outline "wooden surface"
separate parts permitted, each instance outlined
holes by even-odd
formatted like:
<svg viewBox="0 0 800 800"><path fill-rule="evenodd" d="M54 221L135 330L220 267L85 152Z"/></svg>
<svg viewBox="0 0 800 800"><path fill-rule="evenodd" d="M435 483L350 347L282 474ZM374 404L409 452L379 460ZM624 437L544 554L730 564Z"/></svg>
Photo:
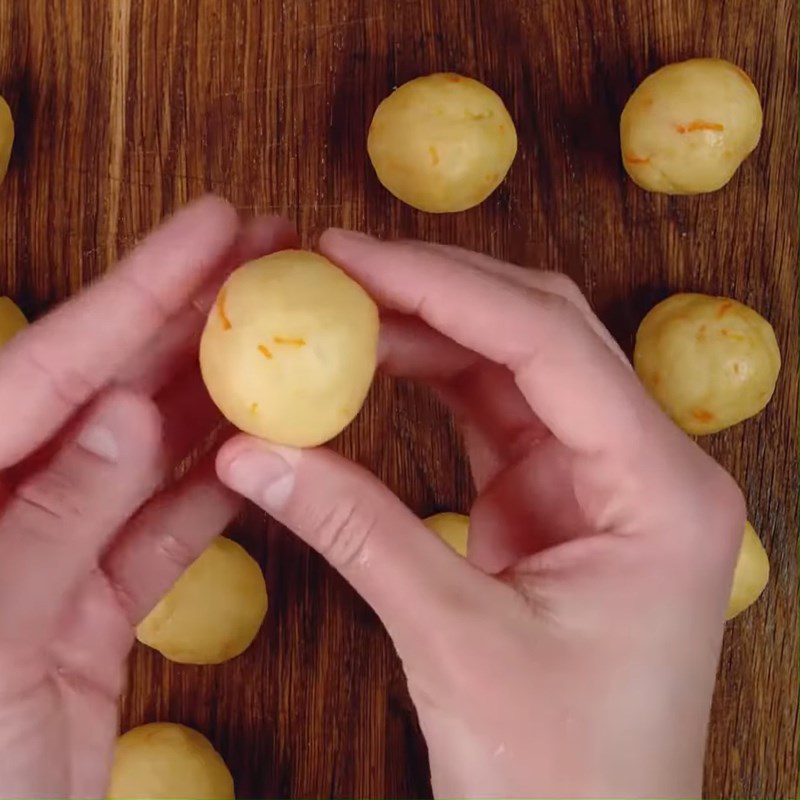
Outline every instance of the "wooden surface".
<svg viewBox="0 0 800 800"><path fill-rule="evenodd" d="M526 264L566 271L582 285L606 324L627 347L642 315L653 303L675 289L728 294L759 309L775 325L785 361L775 398L761 416L702 442L740 481L772 561L772 582L759 604L728 627L713 714L706 781L707 795L742 798L796 798L798 790L797 549L797 10L795 0L262 0L0 0L0 86L17 118L17 138L9 177L0 190L0 292L13 295L30 315L41 313L94 277L164 215L203 190L219 191L245 212L281 211L296 221L308 242L328 224L454 243ZM397 659L378 621L340 579L288 535L252 511L232 531L264 563L271 594L269 618L254 648L222 668L188 668L170 664L140 648L132 658L130 689L123 703L123 726L161 719L184 722L207 733L232 767L240 796L411 796L429 793L425 753ZM373 108L394 86L420 74L447 68L483 79L503 95L518 125L521 149L506 183L480 208L456 216L431 217L402 206L380 188L365 156L365 133ZM735 61L752 75L765 103L764 139L725 191L699 198L666 198L643 193L626 180L618 156L617 121L623 102L638 81L662 63L697 55L719 55ZM341 449L376 471L416 512L469 508L470 484L456 434L444 411L421 388L380 381L358 423L341 438Z"/></svg>

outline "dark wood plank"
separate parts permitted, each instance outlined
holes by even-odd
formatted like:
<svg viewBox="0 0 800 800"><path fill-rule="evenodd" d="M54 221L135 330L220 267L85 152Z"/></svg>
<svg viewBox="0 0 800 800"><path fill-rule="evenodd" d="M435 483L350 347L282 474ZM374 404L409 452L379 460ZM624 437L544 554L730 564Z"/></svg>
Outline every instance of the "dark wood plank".
<svg viewBox="0 0 800 800"><path fill-rule="evenodd" d="M292 0L279 3L233 0L0 1L0 89L14 109L18 135L10 175L0 191L0 288L35 316L97 275L162 216L205 189L223 193L245 212L279 211L296 220L308 244L330 223L382 234L453 242L525 264L561 269L579 281L609 327L626 345L647 307L671 291L687 289L732 295L762 311L776 326L785 361L777 395L763 415L702 443L740 480L773 564L772 582L760 604L728 627L709 741L706 793L726 797L796 797L798 792L797 615L797 10L794 2L752 3L695 0ZM253 511L232 530L265 565L271 596L269 618L255 646L240 659L218 668L179 668L140 648L131 659L131 686L122 706L124 726L159 719L185 722L207 732L233 768L240 796L411 796L429 793L426 757L396 658L379 622L325 564ZM365 158L365 133L374 105L398 83L438 68L462 71L488 82L506 99L519 127L521 150L507 182L481 207L456 216L433 217L402 206L381 189ZM699 54L727 56L751 73L766 105L763 143L726 190L700 199L646 195L625 180L618 156L617 121L624 99L643 76L663 63ZM468 507L471 489L456 433L445 412L420 388L381 380L359 422L337 442L341 450L373 469L417 512Z"/></svg>

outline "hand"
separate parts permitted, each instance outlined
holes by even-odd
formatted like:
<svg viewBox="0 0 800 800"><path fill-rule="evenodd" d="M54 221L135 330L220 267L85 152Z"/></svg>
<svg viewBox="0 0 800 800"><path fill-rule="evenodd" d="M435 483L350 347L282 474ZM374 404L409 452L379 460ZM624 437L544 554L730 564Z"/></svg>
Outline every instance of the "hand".
<svg viewBox="0 0 800 800"><path fill-rule="evenodd" d="M664 416L645 393L621 353L575 286L561 275L522 269L457 249L410 243L384 243L356 234L330 230L321 240L321 249L367 289L384 308L382 365L391 374L426 381L449 403L463 423L478 496L472 511L468 560L460 559L370 474L327 450L291 451L239 435L222 447L216 464L222 480L279 519L329 560L380 615L399 652L429 750L434 794L443 797L548 797L699 796L706 729L732 573L745 521L742 496L732 479Z"/></svg>
<svg viewBox="0 0 800 800"><path fill-rule="evenodd" d="M204 389L196 364L196 345L207 311L227 270L244 260L292 244L295 237L286 222L258 219L242 229L232 208L221 200L206 197L181 212L150 236L102 281L23 332L0 351L0 527L0 785L4 797L105 797L117 725L117 701L122 688L124 662L134 640L133 628L188 565L237 512L240 501L216 480L212 459L201 462L175 485L161 489L171 470L218 422L218 415Z"/></svg>

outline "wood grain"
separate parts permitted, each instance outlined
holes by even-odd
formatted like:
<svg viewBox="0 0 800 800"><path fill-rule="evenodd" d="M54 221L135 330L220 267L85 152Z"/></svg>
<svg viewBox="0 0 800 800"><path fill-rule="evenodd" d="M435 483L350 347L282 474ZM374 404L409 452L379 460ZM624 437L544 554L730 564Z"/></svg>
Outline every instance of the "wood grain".
<svg viewBox="0 0 800 800"><path fill-rule="evenodd" d="M96 276L163 216L202 191L221 192L245 212L279 211L295 220L308 243L328 224L457 244L514 261L565 271L580 283L605 322L626 347L644 311L672 290L691 290L732 295L761 311L775 325L785 362L775 398L763 415L702 442L744 486L753 520L772 558L772 581L761 602L727 629L710 735L705 791L711 797L786 798L798 796L797 441L797 6L790 0L766 3L713 0L258 0L0 0L0 89L12 106L18 129L11 170L0 192L0 292L14 296L29 314L40 314ZM130 689L123 703L123 726L160 719L184 722L208 733L232 767L240 796L347 797L428 795L426 754L397 660L377 619L336 575L285 533L252 511L233 530L266 568L272 607L256 645L240 659L219 668L180 668L141 648L132 657ZM487 82L505 98L519 128L521 150L507 182L480 208L455 216L429 216L401 205L380 188L365 156L365 132L374 106L396 85L420 74L443 69L465 72ZM622 104L637 82L660 64L695 55L724 56L751 74L765 101L765 126L762 144L724 191L702 198L672 198L645 194L626 180L618 156L617 123ZM446 413L419 387L380 381L359 421L339 442L340 449L375 471L417 512L469 508L470 484L456 433Z"/></svg>

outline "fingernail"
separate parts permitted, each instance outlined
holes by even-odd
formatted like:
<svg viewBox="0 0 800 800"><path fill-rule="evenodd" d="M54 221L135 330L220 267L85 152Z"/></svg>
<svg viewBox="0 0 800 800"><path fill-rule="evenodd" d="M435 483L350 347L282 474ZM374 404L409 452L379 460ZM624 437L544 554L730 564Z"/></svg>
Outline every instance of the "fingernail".
<svg viewBox="0 0 800 800"><path fill-rule="evenodd" d="M275 452L268 450L246 450L234 458L224 471L223 479L231 489L241 494L267 510L280 508L289 500L294 484L295 478L293 469L287 461Z"/></svg>
<svg viewBox="0 0 800 800"><path fill-rule="evenodd" d="M375 237L365 233L339 228L332 228L331 231L338 237L342 239L354 242L361 242L363 243L375 241Z"/></svg>
<svg viewBox="0 0 800 800"><path fill-rule="evenodd" d="M119 447L116 435L107 427L96 422L91 422L80 432L76 440L77 444L85 450L110 463L116 463L119 458Z"/></svg>

